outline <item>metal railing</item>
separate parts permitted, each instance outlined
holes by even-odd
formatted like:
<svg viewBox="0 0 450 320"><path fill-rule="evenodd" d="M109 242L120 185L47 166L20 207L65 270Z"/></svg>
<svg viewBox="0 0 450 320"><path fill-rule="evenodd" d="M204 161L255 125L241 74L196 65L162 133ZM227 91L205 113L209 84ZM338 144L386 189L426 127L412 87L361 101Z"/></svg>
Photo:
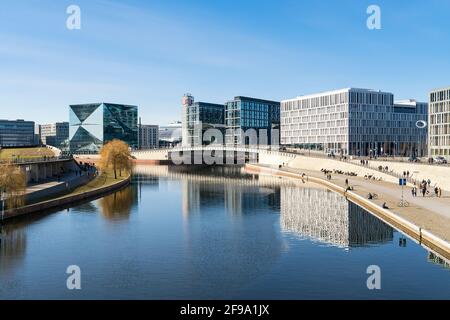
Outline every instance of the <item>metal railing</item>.
<svg viewBox="0 0 450 320"><path fill-rule="evenodd" d="M50 162L61 161L70 160L74 158L71 156L57 156L59 157L53 156L54 157L49 156L45 156L43 157L23 158L17 157L10 160L1 160L0 163L9 163L21 165L19 164L41 163Z"/></svg>

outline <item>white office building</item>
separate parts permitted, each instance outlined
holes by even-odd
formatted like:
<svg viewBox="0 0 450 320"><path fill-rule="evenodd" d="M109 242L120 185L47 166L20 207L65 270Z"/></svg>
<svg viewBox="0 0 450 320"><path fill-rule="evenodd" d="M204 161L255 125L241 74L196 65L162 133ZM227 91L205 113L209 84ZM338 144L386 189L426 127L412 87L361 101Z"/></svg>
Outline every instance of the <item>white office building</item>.
<svg viewBox="0 0 450 320"><path fill-rule="evenodd" d="M430 157L442 156L449 160L450 160L450 87L438 89L432 91L429 96L430 107L429 110L429 153Z"/></svg>
<svg viewBox="0 0 450 320"><path fill-rule="evenodd" d="M139 132L139 145L141 149L154 149L159 147L159 126L157 125L140 125Z"/></svg>
<svg viewBox="0 0 450 320"><path fill-rule="evenodd" d="M416 126L418 120L427 121L427 104L409 100L395 102L393 93L365 89L347 88L338 90L303 96L281 102L281 145L316 149L337 155L350 155L373 156L386 154L403 156L424 155L427 149L427 130Z"/></svg>
<svg viewBox="0 0 450 320"><path fill-rule="evenodd" d="M58 123L44 124L39 126L40 141L45 145L53 146L59 148L68 148L69 130L69 122L56 122Z"/></svg>

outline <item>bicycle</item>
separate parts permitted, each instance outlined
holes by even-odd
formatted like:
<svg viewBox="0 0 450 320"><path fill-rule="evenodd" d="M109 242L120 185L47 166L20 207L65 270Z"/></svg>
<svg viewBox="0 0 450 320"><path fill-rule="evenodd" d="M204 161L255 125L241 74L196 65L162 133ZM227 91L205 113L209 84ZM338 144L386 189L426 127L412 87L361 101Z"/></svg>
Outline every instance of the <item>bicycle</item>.
<svg viewBox="0 0 450 320"><path fill-rule="evenodd" d="M370 194L366 197L370 200L374 200L378 199L378 195L379 194L373 193Z"/></svg>
<svg viewBox="0 0 450 320"><path fill-rule="evenodd" d="M401 200L398 204L399 207L409 207L409 202L408 202L405 200Z"/></svg>

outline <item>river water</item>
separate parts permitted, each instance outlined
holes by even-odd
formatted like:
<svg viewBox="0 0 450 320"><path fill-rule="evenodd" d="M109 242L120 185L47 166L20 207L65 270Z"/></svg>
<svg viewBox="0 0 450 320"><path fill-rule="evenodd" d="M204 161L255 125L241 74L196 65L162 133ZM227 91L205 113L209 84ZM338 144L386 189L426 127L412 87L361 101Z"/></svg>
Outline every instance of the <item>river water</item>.
<svg viewBox="0 0 450 320"><path fill-rule="evenodd" d="M450 269L448 262L411 240L341 196L316 185L286 179L247 174L239 167L196 167L136 166L132 186L103 198L63 209L5 223L1 228L0 257L0 299L367 299L450 299ZM68 290L66 269L74 264L81 270L81 290ZM381 289L368 290L368 266L378 266Z"/></svg>

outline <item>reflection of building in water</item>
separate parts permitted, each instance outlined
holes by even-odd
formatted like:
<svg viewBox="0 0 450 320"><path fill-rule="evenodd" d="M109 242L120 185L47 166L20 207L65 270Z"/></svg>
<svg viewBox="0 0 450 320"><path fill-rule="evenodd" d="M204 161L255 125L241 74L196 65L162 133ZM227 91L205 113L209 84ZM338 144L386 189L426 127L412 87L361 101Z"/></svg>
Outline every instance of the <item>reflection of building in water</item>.
<svg viewBox="0 0 450 320"><path fill-rule="evenodd" d="M16 229L15 225L11 224L11 225L0 226L0 270L8 269L13 267L12 263L15 261L14 258L20 258L24 256L26 248L27 242L26 234L23 229Z"/></svg>
<svg viewBox="0 0 450 320"><path fill-rule="evenodd" d="M439 265L445 268L450 269L450 261L431 251L429 251L427 260L432 263Z"/></svg>
<svg viewBox="0 0 450 320"><path fill-rule="evenodd" d="M255 186L241 185L226 185L219 183L215 184L202 182L195 182L187 179L183 181L183 209L186 214L192 214L211 207L225 207L229 213L236 214L244 214L254 212L264 208L278 212L279 208L279 187L270 188L263 188Z"/></svg>
<svg viewBox="0 0 450 320"><path fill-rule="evenodd" d="M253 174L248 174L244 172L243 168L236 166L163 166L152 166L138 165L134 167L134 172L142 176L152 176L161 177L182 181L182 207L184 216L197 212L202 208L223 206L234 214L243 214L247 212L253 212L261 208L265 208L267 205L275 211L279 212L279 193L280 185L289 185L291 186L302 183L277 177L265 176L260 176Z"/></svg>
<svg viewBox="0 0 450 320"><path fill-rule="evenodd" d="M356 205L348 201L339 194L322 189L283 187L281 193L281 228L285 231L298 233L302 236L317 240L325 243L341 247L347 247L358 246L373 243L384 243L393 239L393 229L380 220Z"/></svg>
<svg viewBox="0 0 450 320"><path fill-rule="evenodd" d="M241 168L237 167L213 167L209 169L202 168L194 171L190 170L189 174L182 176L183 193L182 197L183 201L183 213L185 216L211 207L224 207L232 214L244 214L256 211L263 208L268 208L276 212L279 210L279 184L277 179L272 179L272 181L260 181L258 176L244 174ZM181 168L175 168L176 173L180 173ZM226 183L222 180L226 178Z"/></svg>

